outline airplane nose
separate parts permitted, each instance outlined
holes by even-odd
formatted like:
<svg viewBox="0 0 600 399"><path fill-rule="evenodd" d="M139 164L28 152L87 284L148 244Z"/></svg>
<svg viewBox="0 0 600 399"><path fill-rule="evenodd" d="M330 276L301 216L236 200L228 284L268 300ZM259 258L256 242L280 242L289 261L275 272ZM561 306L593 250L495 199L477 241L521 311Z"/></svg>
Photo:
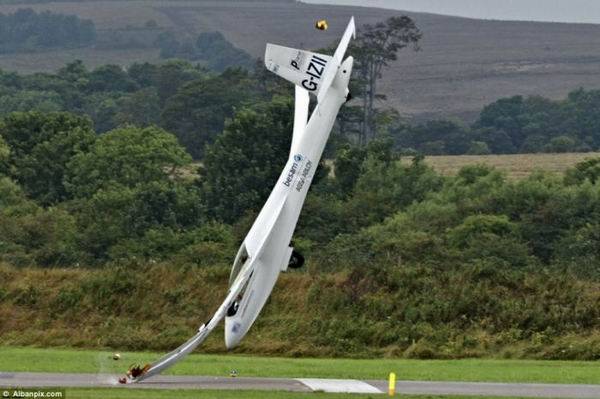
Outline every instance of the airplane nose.
<svg viewBox="0 0 600 399"><path fill-rule="evenodd" d="M240 323L236 321L228 323L226 319L225 328L225 344L228 349L232 349L239 345L243 336L241 333L241 327Z"/></svg>

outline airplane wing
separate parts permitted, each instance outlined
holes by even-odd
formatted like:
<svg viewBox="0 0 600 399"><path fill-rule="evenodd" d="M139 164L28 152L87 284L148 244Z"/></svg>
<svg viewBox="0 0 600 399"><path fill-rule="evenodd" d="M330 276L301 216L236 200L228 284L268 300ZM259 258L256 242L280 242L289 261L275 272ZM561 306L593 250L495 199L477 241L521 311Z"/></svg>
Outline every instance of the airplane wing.
<svg viewBox="0 0 600 399"><path fill-rule="evenodd" d="M131 382L139 382L159 373L176 363L190 353L204 341L225 316L228 309L238 296L245 288L247 283L252 275L254 269L253 262L248 262L246 267L240 273L230 288L226 298L210 320L201 326L195 335L176 349L169 353L150 365L148 369L136 378L131 378Z"/></svg>
<svg viewBox="0 0 600 399"><path fill-rule="evenodd" d="M256 247L248 248L250 257L246 262L242 269L231 285L226 298L210 320L201 326L196 334L182 345L167 354L155 362L145 367L141 375L134 378L130 378L130 382L140 382L152 376L160 373L167 368L178 362L205 341L208 336L225 317L230 306L245 289L254 271L256 261L261 255L269 236L268 234L263 234L266 236L261 239ZM270 216L272 218L265 225L270 228L266 231L272 230L272 226L280 215L284 207L286 201L283 200Z"/></svg>

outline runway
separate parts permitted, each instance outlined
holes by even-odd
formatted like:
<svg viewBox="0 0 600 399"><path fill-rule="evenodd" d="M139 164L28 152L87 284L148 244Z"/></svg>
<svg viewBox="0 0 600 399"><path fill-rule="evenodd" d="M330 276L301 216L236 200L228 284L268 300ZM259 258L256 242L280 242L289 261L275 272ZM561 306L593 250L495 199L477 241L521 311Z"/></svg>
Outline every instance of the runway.
<svg viewBox="0 0 600 399"><path fill-rule="evenodd" d="M121 385L117 383L117 376L105 374L22 373L0 372L0 388L57 387L65 388L86 387L133 389L192 389L215 390L268 390L275 391L308 392L320 391L331 392L381 394L387 393L387 380L364 380L304 379L224 377L180 376L157 376L138 384ZM513 396L539 398L600 399L600 385L522 384L451 382L397 381L396 394L449 395Z"/></svg>

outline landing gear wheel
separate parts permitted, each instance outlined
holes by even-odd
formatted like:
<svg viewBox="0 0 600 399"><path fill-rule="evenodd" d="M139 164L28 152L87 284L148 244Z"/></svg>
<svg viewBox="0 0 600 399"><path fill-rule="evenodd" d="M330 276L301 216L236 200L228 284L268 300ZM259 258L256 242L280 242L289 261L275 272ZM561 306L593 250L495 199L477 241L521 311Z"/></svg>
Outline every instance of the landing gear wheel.
<svg viewBox="0 0 600 399"><path fill-rule="evenodd" d="M288 266L289 268L296 269L300 268L304 265L305 261L304 257L299 253L295 251L292 251L292 254L289 261Z"/></svg>

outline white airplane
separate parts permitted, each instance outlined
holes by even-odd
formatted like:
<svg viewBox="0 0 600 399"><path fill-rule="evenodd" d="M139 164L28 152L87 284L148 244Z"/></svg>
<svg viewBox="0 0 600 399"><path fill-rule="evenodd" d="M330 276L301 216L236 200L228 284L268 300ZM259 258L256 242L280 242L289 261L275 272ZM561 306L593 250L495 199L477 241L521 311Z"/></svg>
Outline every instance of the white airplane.
<svg viewBox="0 0 600 399"><path fill-rule="evenodd" d="M305 259L291 247L291 240L305 199L340 107L350 98L348 86L353 64L353 57L343 59L351 39L355 36L355 24L352 18L333 56L325 55L271 44L267 44L265 62L267 69L295 84L295 111L292 143L288 161L278 181L238 251L231 271L228 295L211 319L202 325L195 336L154 363L130 368L126 377L119 379L123 383L141 381L166 369L191 352L202 343L221 320L225 317L225 342L228 350L237 346L255 321L271 293L280 273L289 267L294 268L301 267ZM315 96L317 103L309 119L310 92Z"/></svg>

